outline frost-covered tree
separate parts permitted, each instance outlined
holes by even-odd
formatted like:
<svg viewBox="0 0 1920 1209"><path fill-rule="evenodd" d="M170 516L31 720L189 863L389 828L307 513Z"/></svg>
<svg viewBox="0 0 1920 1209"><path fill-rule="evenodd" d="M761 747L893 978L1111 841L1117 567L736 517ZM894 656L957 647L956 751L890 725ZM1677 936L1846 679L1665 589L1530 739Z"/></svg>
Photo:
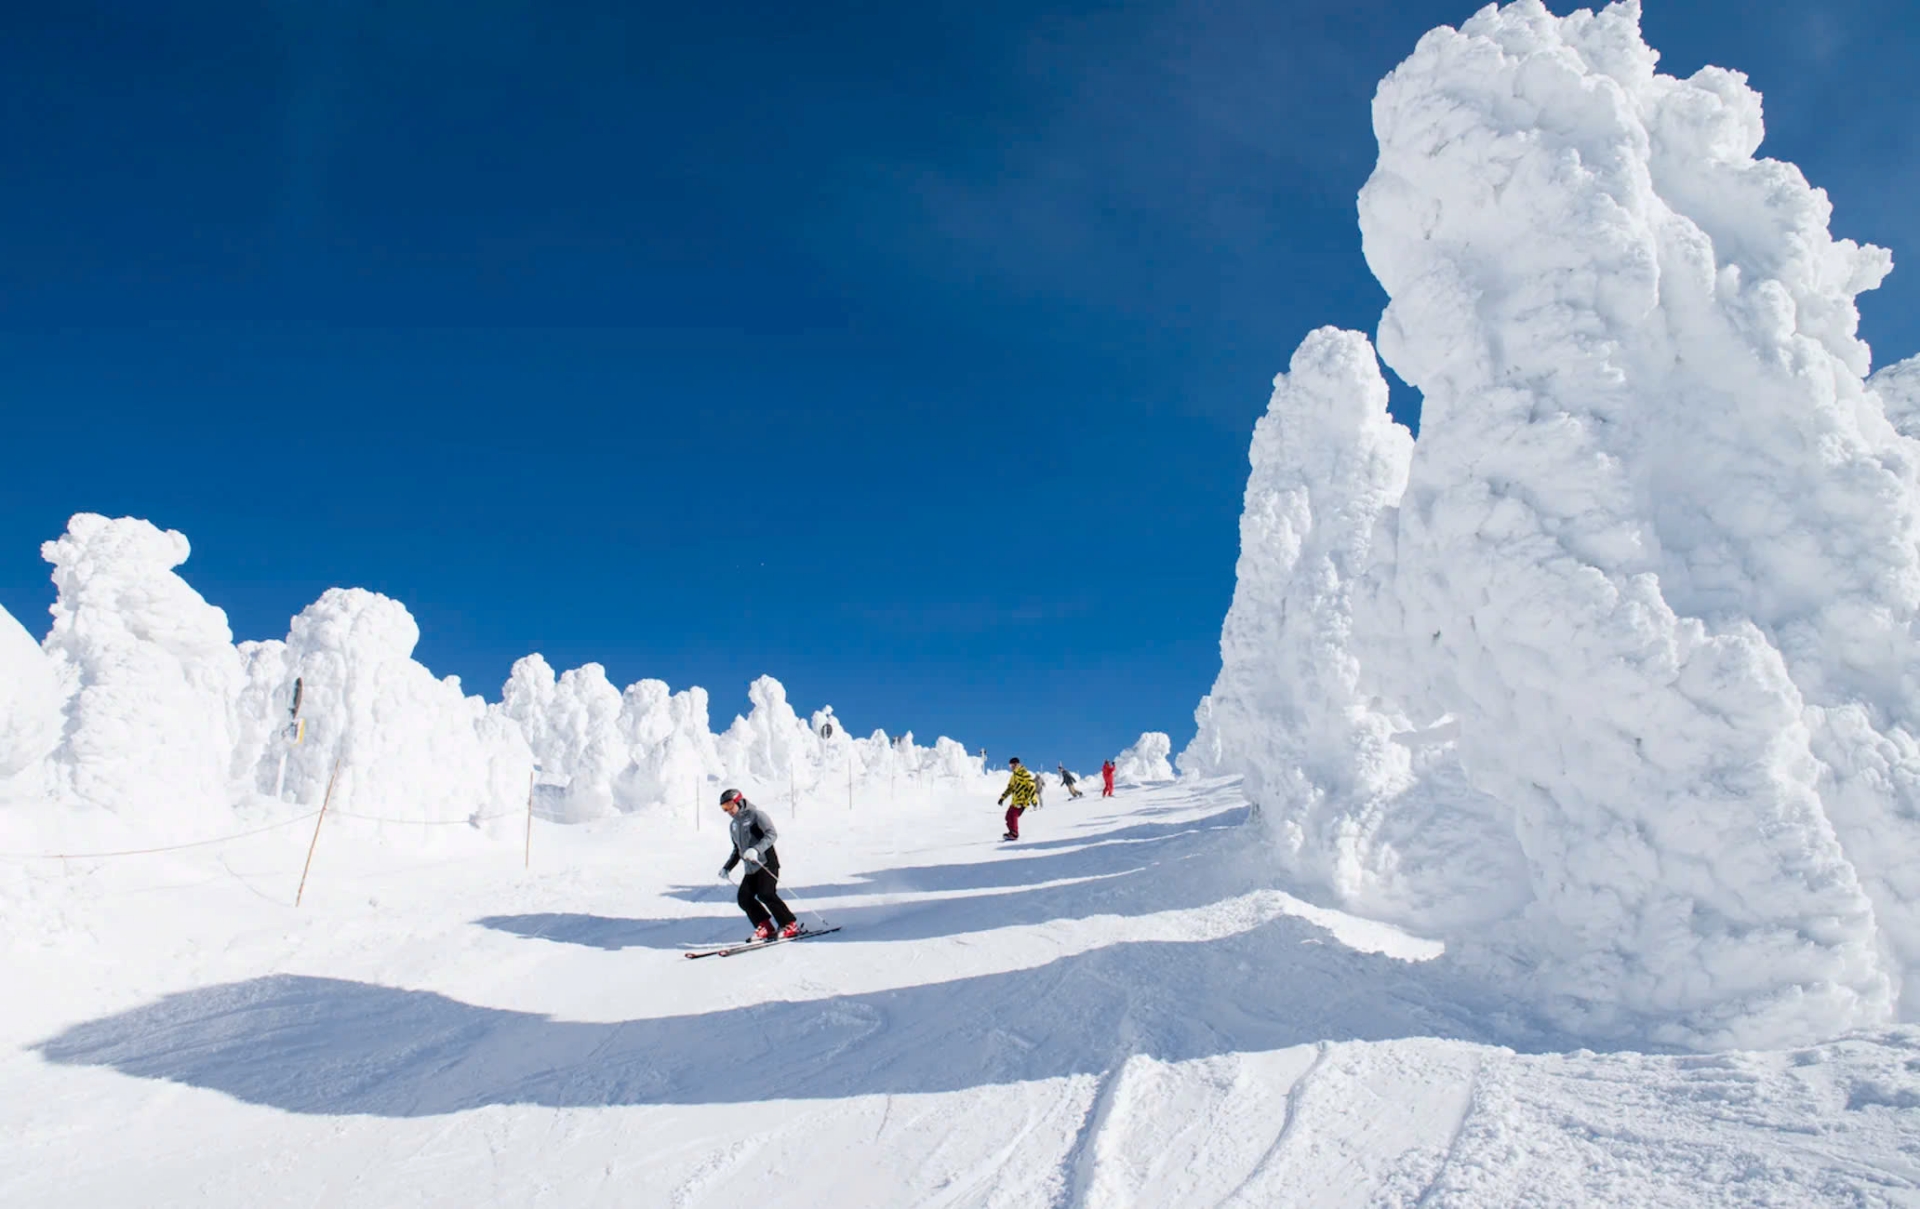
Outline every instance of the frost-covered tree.
<svg viewBox="0 0 1920 1209"><path fill-rule="evenodd" d="M234 741L232 710L244 673L224 612L209 604L174 571L191 553L186 537L143 520L75 514L64 536L41 547L59 592L44 649L67 690L63 736L51 759L52 780L59 789L106 809L189 822L231 808L229 772Z"/></svg>
<svg viewBox="0 0 1920 1209"><path fill-rule="evenodd" d="M8 778L38 764L60 741L64 694L54 667L34 639L4 608L0 608L0 779Z"/></svg>
<svg viewBox="0 0 1920 1209"><path fill-rule="evenodd" d="M1760 99L1738 74L1710 67L1685 80L1659 75L1632 2L1558 19L1536 0L1524 0L1431 33L1381 85L1373 108L1380 160L1359 201L1364 252L1388 295L1379 352L1424 398L1403 491L1366 475L1384 430L1356 426L1327 443L1256 454L1226 666L1209 702L1224 767L1246 771L1250 791L1283 811L1283 851L1352 906L1415 922L1449 938L1453 956L1534 999L1560 1025L1586 1033L1714 1044L1779 1042L1885 1020L1920 966L1920 646L1920 448L1895 427L1909 416L1905 373L1885 373L1870 391L1854 300L1888 271L1886 252L1830 237L1828 201L1790 165L1760 158ZM1275 401L1274 426L1305 428L1330 408L1379 421L1374 384L1360 371L1345 382ZM1355 494L1379 521L1342 511Z"/></svg>

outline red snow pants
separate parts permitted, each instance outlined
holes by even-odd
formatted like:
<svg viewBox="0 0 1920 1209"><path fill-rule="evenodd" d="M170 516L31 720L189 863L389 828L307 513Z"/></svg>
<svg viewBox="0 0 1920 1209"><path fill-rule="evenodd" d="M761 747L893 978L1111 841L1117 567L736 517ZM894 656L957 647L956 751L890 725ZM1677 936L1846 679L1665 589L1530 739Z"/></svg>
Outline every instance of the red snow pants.
<svg viewBox="0 0 1920 1209"><path fill-rule="evenodd" d="M1007 832L1017 839L1019 835L1019 819L1024 808L1016 805L1008 808L1005 817Z"/></svg>
<svg viewBox="0 0 1920 1209"><path fill-rule="evenodd" d="M1104 774L1103 779L1103 797L1110 797L1114 795L1114 784L1112 774Z"/></svg>

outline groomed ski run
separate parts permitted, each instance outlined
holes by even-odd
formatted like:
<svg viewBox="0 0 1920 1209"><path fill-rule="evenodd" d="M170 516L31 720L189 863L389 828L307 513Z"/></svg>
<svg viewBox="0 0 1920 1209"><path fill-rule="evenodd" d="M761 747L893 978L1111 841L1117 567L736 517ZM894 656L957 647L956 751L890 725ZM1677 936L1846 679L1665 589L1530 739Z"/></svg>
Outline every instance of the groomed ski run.
<svg viewBox="0 0 1920 1209"><path fill-rule="evenodd" d="M522 873L519 852L470 835L423 853L331 836L333 864L290 906L305 838L271 832L224 853L191 852L46 879L10 915L7 985L0 1064L0 1203L11 1205L424 1203L611 1206L1690 1205L1920 1203L1920 1030L1897 1028L1782 1052L1595 1052L1539 1034L1523 1048L1488 1043L1490 1030L1525 1028L1455 980L1436 945L1290 897L1250 850L1249 808L1231 779L1140 789L1045 809L1019 847L999 845L991 796L929 794L924 800L780 818L796 911L846 926L830 943L775 946L752 962L671 960L683 944L738 935L739 915L724 887L692 880L711 865L717 829L643 818L536 828L534 870Z"/></svg>

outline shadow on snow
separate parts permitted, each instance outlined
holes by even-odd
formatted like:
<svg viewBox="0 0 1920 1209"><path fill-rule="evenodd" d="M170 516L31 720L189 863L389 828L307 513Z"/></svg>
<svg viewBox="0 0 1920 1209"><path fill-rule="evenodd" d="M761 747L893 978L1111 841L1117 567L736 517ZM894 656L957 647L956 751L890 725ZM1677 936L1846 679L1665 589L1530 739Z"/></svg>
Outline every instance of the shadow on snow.
<svg viewBox="0 0 1920 1209"><path fill-rule="evenodd" d="M35 1047L47 1060L219 1091L241 1100L297 1113L421 1117L492 1105L565 1107L734 1103L952 1091L1111 1070L1133 1054L1178 1061L1327 1041L1430 1037L1482 1040L1489 1014L1443 960L1414 964L1349 949L1307 920L1285 916L1225 938L1202 941L1123 941L1025 969L798 1002L767 1002L689 1015L590 1024L468 1004L442 995L339 979L278 975L174 994L137 1009L72 1027ZM833 919L864 940L899 941L1100 914L1138 915L1222 901L1245 879L1232 873L1240 809L1185 823L1126 828L1038 857L886 870L856 885L801 888L796 900L855 893L969 891L950 898L836 909ZM501 931L607 949L671 946L704 921L554 914L499 917L478 921ZM750 961L802 960L792 948Z"/></svg>
<svg viewBox="0 0 1920 1209"><path fill-rule="evenodd" d="M1021 970L803 1002L771 1002L693 1015L588 1024L468 1004L437 994L327 978L278 975L175 994L138 1009L73 1027L36 1047L46 1059L224 1092L243 1101L298 1113L420 1117L492 1105L587 1106L729 1103L947 1091L1105 1071L1137 1053L1173 1061L1331 1040L1473 1036L1465 1021L1444 1008L1443 970L1347 950L1305 921L1285 917L1228 938L1202 942L1125 942ZM1271 973L1280 954L1288 954L1283 977Z"/></svg>
<svg viewBox="0 0 1920 1209"><path fill-rule="evenodd" d="M1237 808L1186 823L1136 826L1077 840L1049 840L1045 855L972 863L905 867L863 876L858 882L811 886L781 886L784 897L804 917L823 913L863 941L905 941L1102 915L1133 916L1204 906L1230 895L1213 871L1230 832L1246 821L1246 809ZM669 949L740 938L745 920L731 905L732 893L717 887L670 890L670 896L725 905L724 913L676 918L622 918L570 912L483 917L476 924L523 937L610 950L633 948ZM944 894L964 896L846 907L821 906L818 900L861 894Z"/></svg>

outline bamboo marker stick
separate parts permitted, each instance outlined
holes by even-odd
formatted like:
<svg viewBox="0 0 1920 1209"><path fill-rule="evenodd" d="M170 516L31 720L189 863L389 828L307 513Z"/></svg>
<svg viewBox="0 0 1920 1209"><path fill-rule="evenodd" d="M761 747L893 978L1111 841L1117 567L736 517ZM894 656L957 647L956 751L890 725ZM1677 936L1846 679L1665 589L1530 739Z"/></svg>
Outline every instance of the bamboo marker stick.
<svg viewBox="0 0 1920 1209"><path fill-rule="evenodd" d="M523 869L530 869L530 850L537 768L530 770L527 804L526 837L525 842L525 855L523 861Z"/></svg>
<svg viewBox="0 0 1920 1209"><path fill-rule="evenodd" d="M304 887L307 880L321 827L333 792L341 761L337 758L329 779L308 852L296 896L296 909L301 905L304 893Z"/></svg>

